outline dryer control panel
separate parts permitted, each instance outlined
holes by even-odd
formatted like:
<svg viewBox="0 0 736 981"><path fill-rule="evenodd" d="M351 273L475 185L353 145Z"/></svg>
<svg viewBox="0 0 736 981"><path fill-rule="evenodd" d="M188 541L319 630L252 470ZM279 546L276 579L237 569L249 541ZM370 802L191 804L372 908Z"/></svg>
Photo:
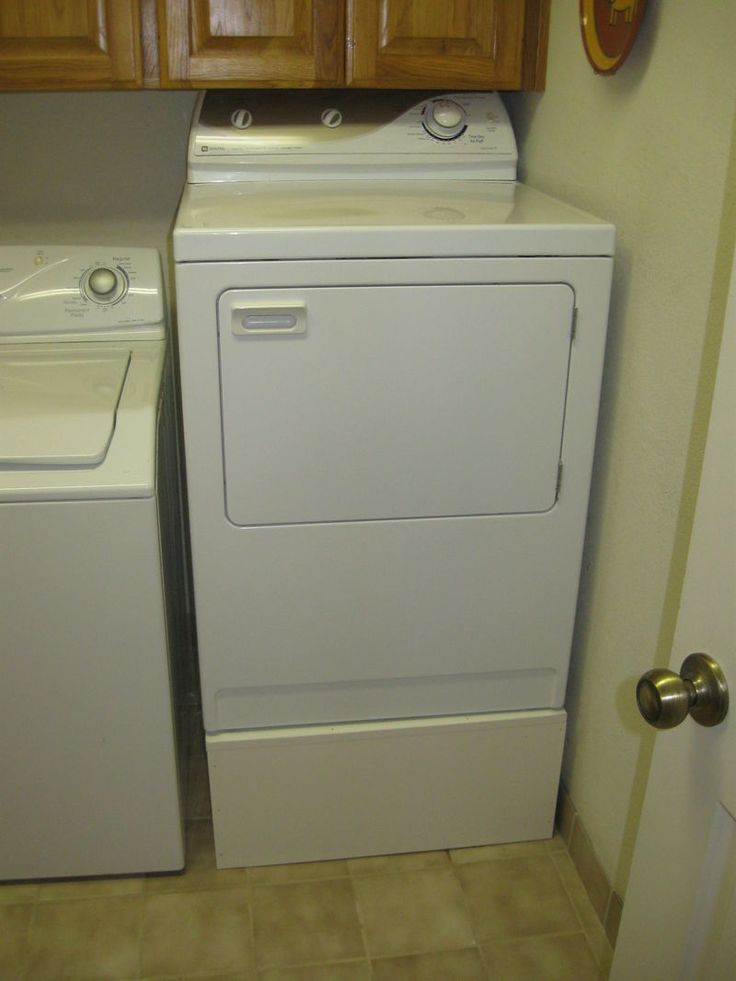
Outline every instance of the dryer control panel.
<svg viewBox="0 0 736 981"><path fill-rule="evenodd" d="M198 102L190 138L188 179L191 183L228 181L372 178L411 179L449 177L457 179L516 180L517 151L512 127L498 93L448 93L336 91L240 91L223 90L206 92Z"/></svg>
<svg viewBox="0 0 736 981"><path fill-rule="evenodd" d="M117 340L132 336L164 337L163 288L159 255L157 250L101 247L25 246L0 246L0 342L74 339L80 334L87 338L93 334Z"/></svg>

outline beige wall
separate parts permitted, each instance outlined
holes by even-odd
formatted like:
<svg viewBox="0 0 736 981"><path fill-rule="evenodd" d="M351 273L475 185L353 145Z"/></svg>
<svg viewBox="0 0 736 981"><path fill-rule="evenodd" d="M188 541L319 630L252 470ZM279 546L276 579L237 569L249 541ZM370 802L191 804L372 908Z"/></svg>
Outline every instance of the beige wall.
<svg viewBox="0 0 736 981"><path fill-rule="evenodd" d="M624 894L654 736L639 721L633 702L635 680L648 666L667 663L678 603L723 308L727 260L733 241L734 175L732 142L736 88L736 7L730 4L649 3L642 34L626 65L614 77L596 77L586 60L577 26L579 0L553 0L547 88L543 95L517 95L507 98L519 140L522 179L614 222L618 229L617 260L591 510L568 700L570 723L563 777L612 885Z"/></svg>
<svg viewBox="0 0 736 981"><path fill-rule="evenodd" d="M129 244L164 248L184 181L186 165L186 142L195 94L188 92L86 93L0 93L0 176L0 239L3 243L56 244Z"/></svg>

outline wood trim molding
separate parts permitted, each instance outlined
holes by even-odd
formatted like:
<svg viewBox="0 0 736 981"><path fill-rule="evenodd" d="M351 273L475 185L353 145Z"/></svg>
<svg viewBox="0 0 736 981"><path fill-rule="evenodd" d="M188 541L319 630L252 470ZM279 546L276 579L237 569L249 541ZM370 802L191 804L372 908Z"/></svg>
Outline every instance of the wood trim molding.
<svg viewBox="0 0 736 981"><path fill-rule="evenodd" d="M547 55L550 15L550 0L527 0L525 12L524 46L522 56L522 68L521 89L527 91L543 91L545 87L547 62Z"/></svg>

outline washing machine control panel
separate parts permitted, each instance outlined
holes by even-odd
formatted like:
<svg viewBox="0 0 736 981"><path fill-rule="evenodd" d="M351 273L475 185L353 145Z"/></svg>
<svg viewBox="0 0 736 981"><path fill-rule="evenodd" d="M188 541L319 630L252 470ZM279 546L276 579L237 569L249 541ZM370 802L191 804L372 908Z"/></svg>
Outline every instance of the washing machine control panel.
<svg viewBox="0 0 736 981"><path fill-rule="evenodd" d="M449 177L457 179L516 180L517 149L510 121L499 94L484 92L438 93L357 91L244 91L220 90L207 92L200 99L190 135L188 181L194 183L259 180L301 180L364 177L416 180L423 178Z"/></svg>
<svg viewBox="0 0 736 981"><path fill-rule="evenodd" d="M163 336L164 309L161 267L158 252L152 249L117 249L105 247L66 247L0 246L0 343L16 340L60 340L93 334L118 339L124 336Z"/></svg>

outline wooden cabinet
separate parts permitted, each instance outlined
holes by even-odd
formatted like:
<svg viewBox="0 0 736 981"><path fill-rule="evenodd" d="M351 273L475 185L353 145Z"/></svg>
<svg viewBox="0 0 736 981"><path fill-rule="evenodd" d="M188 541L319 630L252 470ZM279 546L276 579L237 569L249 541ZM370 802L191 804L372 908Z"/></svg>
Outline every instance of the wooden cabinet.
<svg viewBox="0 0 736 981"><path fill-rule="evenodd" d="M163 0L161 30L161 81L163 86L211 87L215 86L332 87L341 85L344 75L344 5L342 0Z"/></svg>
<svg viewBox="0 0 736 981"><path fill-rule="evenodd" d="M0 89L10 90L131 88L141 86L142 80L140 9L138 0L62 0L0 0Z"/></svg>
<svg viewBox="0 0 736 981"><path fill-rule="evenodd" d="M530 89L543 88L549 0L159 0L160 21L161 83L163 87L236 87L245 86L473 89Z"/></svg>
<svg viewBox="0 0 736 981"><path fill-rule="evenodd" d="M420 87L466 89L495 87L504 89L521 87L525 34L525 8L532 5L510 0L348 0L346 84L359 87L415 88Z"/></svg>
<svg viewBox="0 0 736 981"><path fill-rule="evenodd" d="M0 90L56 89L270 87L482 89L541 89L544 85L549 0L0 0Z"/></svg>

